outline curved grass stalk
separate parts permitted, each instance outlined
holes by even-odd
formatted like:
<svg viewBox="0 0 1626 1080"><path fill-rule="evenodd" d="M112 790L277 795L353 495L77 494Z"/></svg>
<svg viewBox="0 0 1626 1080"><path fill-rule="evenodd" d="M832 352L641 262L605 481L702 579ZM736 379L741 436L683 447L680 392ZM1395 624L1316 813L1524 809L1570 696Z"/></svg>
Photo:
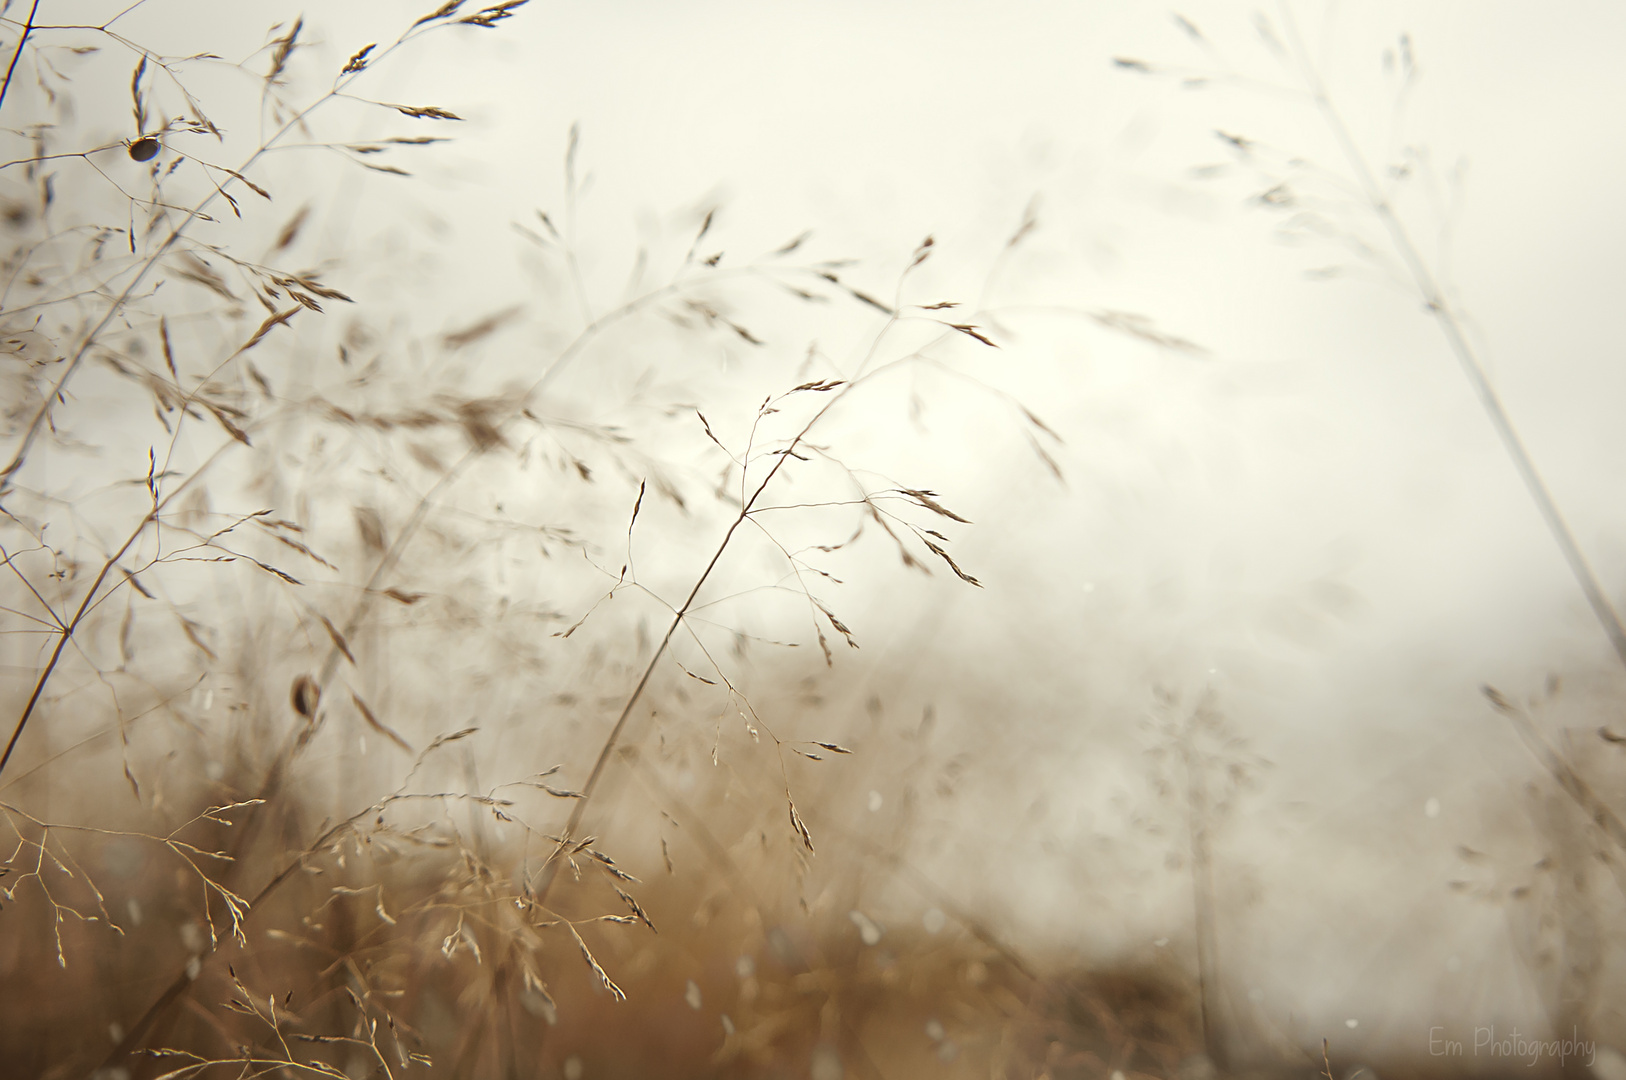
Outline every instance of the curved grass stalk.
<svg viewBox="0 0 1626 1080"><path fill-rule="evenodd" d="M1441 330L1486 415L1620 662L1626 667L1626 625L1606 593L1521 437L1464 329L1462 319L1445 296L1438 279L1398 215L1333 102L1323 79L1311 60L1289 8L1283 2L1282 11L1293 56L1303 80L1360 185L1361 193L1382 223L1428 309Z"/></svg>

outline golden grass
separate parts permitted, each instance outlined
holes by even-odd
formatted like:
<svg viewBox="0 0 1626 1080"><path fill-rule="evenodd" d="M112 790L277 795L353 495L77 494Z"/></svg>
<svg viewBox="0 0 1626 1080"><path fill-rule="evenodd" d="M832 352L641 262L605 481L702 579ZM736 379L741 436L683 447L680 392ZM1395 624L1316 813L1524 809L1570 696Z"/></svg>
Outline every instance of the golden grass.
<svg viewBox="0 0 1626 1080"><path fill-rule="evenodd" d="M841 260L812 258L807 232L749 261L724 257L719 210L704 212L665 282L605 307L582 276L576 237L579 137L571 131L564 166L567 211L515 226L567 287L517 304L505 296L404 341L356 284L366 270L320 248L321 183L273 165L291 145L395 178L469 110L369 98L368 77L422 37L505 28L527 0L481 6L451 1L317 73L303 19L278 26L244 59L174 58L107 23L70 29L21 21L0 104L57 126L12 124L4 180L6 408L0 492L9 721L0 766L1 1061L7 1074L45 1076L860 1077L1175 1078L1245 1075L1252 1046L1228 1044L1213 835L1262 766L1213 701L1155 695L1154 788L1181 827L1191 894L1192 963L1172 950L1106 963L1050 952L1042 962L911 864L922 789L945 788L982 747L928 747L931 714L909 735L814 709L809 681L863 662L864 625L844 614L842 585L886 589L871 554L951 589L984 584L953 543L967 525L947 478L886 477L847 456L897 383L926 371L972 384L1059 479L1057 432L960 362L1006 344L988 314L913 295L917 269L942 253L929 236L903 263L890 293ZM130 54L127 133L96 145L68 108L76 86L52 64L119 65ZM1619 844L1622 827L1604 799L1511 698L1489 690L1566 792ZM794 316L862 333L854 356L789 347L775 321ZM190 88L195 70L217 63L242 84L230 125ZM1141 316L1103 310L1094 322L1167 350L1202 352ZM328 140L325 116L354 106L377 127L365 141ZM1315 1054L1274 1045L1259 1073L1315 1071ZM850 814L885 775L887 814ZM1030 210L1008 241L1002 260L1037 228Z"/></svg>

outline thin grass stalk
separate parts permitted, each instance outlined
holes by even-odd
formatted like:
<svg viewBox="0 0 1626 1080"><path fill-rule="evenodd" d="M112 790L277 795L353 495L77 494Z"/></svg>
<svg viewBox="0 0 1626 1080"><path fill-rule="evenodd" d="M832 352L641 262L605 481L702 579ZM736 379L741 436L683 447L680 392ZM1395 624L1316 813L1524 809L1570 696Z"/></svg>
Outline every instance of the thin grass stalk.
<svg viewBox="0 0 1626 1080"><path fill-rule="evenodd" d="M2 109L10 87L16 67L34 27L40 0L33 0L31 8L16 46L13 56L8 64L3 83L0 83L0 109Z"/></svg>
<svg viewBox="0 0 1626 1080"><path fill-rule="evenodd" d="M106 559L72 618L58 627L58 639L48 660L40 674L0 758L0 775L4 771L24 730L33 714L66 646L87 614L113 592L97 596L109 574L145 531L148 525L159 519L165 507L190 487L217 458L212 457L191 475L182 480L162 497L140 521L117 551Z"/></svg>
<svg viewBox="0 0 1626 1080"><path fill-rule="evenodd" d="M682 604L675 612L657 647L604 742L558 841L554 854L543 871L542 879L536 891L536 903L543 904L557 875L559 857L579 826L594 792L635 708L666 651L674 634L683 621L698 595L726 551L738 527L747 520L759 499L812 428L856 386L858 382L849 382L811 418L791 441L786 451L781 454L738 513Z"/></svg>
<svg viewBox="0 0 1626 1080"><path fill-rule="evenodd" d="M1460 317L1444 295L1438 281L1384 192L1343 120L1304 45L1289 7L1283 2L1282 13L1300 74L1359 182L1364 195L1383 224L1430 311L1449 344L1482 407L1620 661L1626 668L1626 625L1605 592L1486 373L1482 361L1467 338Z"/></svg>
<svg viewBox="0 0 1626 1080"><path fill-rule="evenodd" d="M1200 710L1191 716L1180 736L1179 745L1187 782L1187 813L1190 849L1193 907L1198 979L1198 995L1204 1048L1210 1060L1223 1070L1227 1065L1223 1032L1217 1012L1218 994L1218 966L1216 912L1212 860L1208 827L1208 801L1204 762L1194 745L1198 718L1202 714Z"/></svg>
<svg viewBox="0 0 1626 1080"><path fill-rule="evenodd" d="M1300 73L1361 186L1363 193L1386 229L1485 412L1622 666L1626 668L1626 625L1608 597L1514 425L1465 332L1460 319L1376 179L1310 59L1286 2L1282 6L1284 21ZM1570 799L1622 854L1626 854L1626 824L1579 774L1563 752L1543 736L1530 716L1493 687L1482 688L1495 709L1509 719L1522 742ZM1606 860L1618 883L1626 891L1615 860Z"/></svg>

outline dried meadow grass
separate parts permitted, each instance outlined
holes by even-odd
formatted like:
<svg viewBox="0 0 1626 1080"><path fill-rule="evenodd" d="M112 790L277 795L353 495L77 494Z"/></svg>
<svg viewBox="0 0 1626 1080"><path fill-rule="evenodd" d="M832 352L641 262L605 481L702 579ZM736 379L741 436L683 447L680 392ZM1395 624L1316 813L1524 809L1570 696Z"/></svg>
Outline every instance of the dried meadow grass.
<svg viewBox="0 0 1626 1080"><path fill-rule="evenodd" d="M851 755L839 731L801 731L748 690L754 655L814 643L827 669L860 638L838 613L832 564L879 538L907 568L981 584L950 552L952 528L970 523L937 491L860 470L837 451L843 424L863 424L864 397L917 366L952 373L958 347L999 348L995 337L947 303L909 304L908 275L935 252L928 237L883 301L835 261L798 263L805 235L747 264L701 254L717 216L707 212L672 280L605 309L593 303L575 256L576 133L566 154L567 221L520 230L572 280L582 321L516 379L470 361L539 314L527 304L464 317L431 344L403 348L360 317L335 327L335 309L357 305L342 262L313 264L320 200L300 204L299 176L271 169L275 153L296 149L380 174L443 137L406 133L458 123L456 110L366 98L367 77L420 38L462 27L499 30L527 0L474 8L453 0L347 58L326 89L304 97L311 27L280 23L248 58L173 57L124 33L129 8L96 25L23 24L0 107L57 115L16 132L4 312L10 394L0 488L8 638L20 683L0 768L0 815L13 842L0 879L6 984L31 987L0 1027L0 1059L33 1076L520 1074L662 1068L676 1075L762 1075L842 1060L878 1075L871 1046L894 1074L924 1060L990 1063L1028 1052L1006 1037L1035 973L981 935L894 934L817 901L814 839L824 824L798 791L828 787L799 771ZM811 351L790 379L729 290L757 288L873 321L866 353L841 363ZM764 357L738 386L698 378L699 400L616 370L601 342L666 321L673 356L743 348ZM67 109L74 93L58 49L93 76L128 52L132 135L98 143ZM723 782L634 814L605 784L636 771L656 793L696 765ZM340 103L393 120L367 141L327 141L320 124ZM1052 471L1058 437L1029 410L994 394ZM199 67L239 80L240 100L219 105L191 88ZM209 118L232 105L268 120L256 142ZM591 361L632 403L611 402L581 371ZM926 1031L916 1045L886 1045L894 1022ZM825 896L860 888L851 870L822 885Z"/></svg>

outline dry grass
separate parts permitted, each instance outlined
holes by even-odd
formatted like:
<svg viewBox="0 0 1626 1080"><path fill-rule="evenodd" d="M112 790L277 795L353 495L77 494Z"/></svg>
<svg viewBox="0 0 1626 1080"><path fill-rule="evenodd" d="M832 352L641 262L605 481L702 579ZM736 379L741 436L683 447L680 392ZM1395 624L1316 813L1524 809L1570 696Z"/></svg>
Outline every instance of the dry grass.
<svg viewBox="0 0 1626 1080"><path fill-rule="evenodd" d="M1324 162L1237 131L1215 130L1231 162L1200 170L1206 179L1239 174L1250 186L1250 203L1275 220L1278 236L1328 252L1335 261L1307 277L1377 280L1415 298L1432 320L1617 661L1626 666L1626 625L1569 523L1470 332L1471 317L1448 274L1450 231L1444 228L1434 250L1422 240L1419 203L1440 214L1429 198L1442 187L1425 148L1406 144L1401 121L1421 75L1412 36L1401 32L1380 56L1392 97L1386 157L1377 157L1356 137L1322 70L1325 58L1309 47L1294 6L1283 2L1271 13L1255 12L1250 32L1239 35L1262 61L1257 68L1237 64L1226 46L1183 15L1173 18L1199 60L1187 66L1119 56L1115 64L1128 73L1169 80L1194 89L1221 87L1275 97L1316 116L1329 136L1337 158ZM1481 688L1493 711L1506 719L1541 769L1519 802L1540 836L1538 855L1517 874L1489 885L1465 875L1449 882L1449 888L1505 910L1526 981L1536 989L1553 1040L1578 1039L1585 1048L1622 1039L1619 995L1604 988L1602 970L1612 963L1622 899L1626 899L1626 827L1608 794L1620 788L1619 763L1599 752L1620 737L1595 719L1618 713L1618 688L1563 702L1561 677L1553 672L1540 687L1507 694L1488 684ZM1545 1050L1526 1066L1572 1076L1581 1066L1554 1061ZM1405 1068L1481 1070L1484 1062L1403 1062ZM1463 869L1489 860L1484 852L1459 844ZM1192 848L1199 866L1206 862L1204 837L1194 831ZM1331 7L1322 11L1324 35L1336 26ZM1199 937L1206 916L1199 884ZM1324 1076L1333 1074L1323 1046ZM1236 45L1232 26L1220 32Z"/></svg>
<svg viewBox="0 0 1626 1080"><path fill-rule="evenodd" d="M416 247L381 269L328 241L328 194L357 169L403 185L472 111L460 102L374 100L374 73L443 36L503 33L526 0L487 6L448 3L322 70L305 22L279 23L246 58L173 57L128 26L147 4L95 26L55 27L8 7L16 48L0 95L5 411L0 480L5 746L0 762L0 982L9 989L0 1040L5 1072L41 1076L861 1077L1161 1078L1326 1073L1339 1053L1260 1028L1226 980L1224 831L1265 763L1211 695L1148 694L1148 834L1191 899L1168 945L1106 962L1008 940L989 913L943 889L915 864L960 783L998 736L934 737L932 701L851 698L869 656L850 598L900 573L934 575L941 589L983 586L954 541L970 523L949 476L889 475L865 458L877 440L924 440L894 400L964 386L1033 451L1024 466L1061 478L1060 437L1034 412L983 381L975 364L1011 344L991 315L918 289L922 265L944 256L930 237L887 273L820 256L807 232L751 260L728 255L726 212L702 210L668 254L639 257L628 294L608 301L583 274L581 141L572 130L563 162L563 208L529 211L516 229L535 255L544 287L440 308L437 281L410 281ZM1539 706L1490 692L1568 795L1618 845L1604 783L1541 730ZM1139 316L1103 310L1095 323L1184 355L1202 350ZM1600 967L1564 973L1557 994L1593 992L1605 976ZM862 345L833 355L796 337L807 326ZM1586 846L1556 810L1549 831L1573 861ZM996 272L1038 226L1030 211L995 260Z"/></svg>
<svg viewBox="0 0 1626 1080"><path fill-rule="evenodd" d="M772 1074L838 1068L889 1076L934 1065L979 1073L1049 1056L1169 1065L1185 1054L1173 990L1122 1022L1116 999L1163 976L1086 990L1052 984L978 926L886 931L858 911L870 856L835 859L803 791L824 806L846 736L764 707L754 685L798 677L785 651L829 670L860 641L840 615L836 571L879 542L909 570L980 584L949 550L962 517L937 491L860 469L839 448L900 371L955 372L959 355L998 343L953 302L911 303L908 275L935 253L928 237L883 300L834 261L802 261L805 235L749 263L710 254L717 215L705 214L669 280L606 309L589 292L576 258L577 139L566 154L567 215L521 228L575 295L566 310L498 302L426 342L394 342L349 279L361 270L320 249L321 199L282 152L395 175L460 119L452 107L369 99L369 76L430 35L500 29L525 0L478 8L451 2L413 22L388 44L359 44L337 72L312 72L304 21L278 25L248 58L172 57L127 35L128 11L96 27L21 23L6 114L59 115L12 138L5 316L10 352L3 524L11 722L0 770L0 810L12 842L4 871L4 979L30 992L7 1009L0 1058L27 1075L455 1075ZM870 323L866 350L840 360L774 346L740 309L771 313L779 302ZM95 141L102 119L68 113L74 93L127 58L128 137ZM1051 469L1055 435L1031 412L989 391ZM643 337L672 358L653 387L612 346ZM492 365L490 349L527 323L548 343L517 366ZM344 109L378 124L368 141L328 141L322 123ZM718 380L705 360L718 349L757 354L745 376ZM1094 1011L1062 1022L1077 1037L1047 1042L1048 997ZM192 88L200 70L224 75L239 96L218 103ZM848 850L898 857L855 835ZM1144 1025L1144 1053L1121 1045Z"/></svg>

